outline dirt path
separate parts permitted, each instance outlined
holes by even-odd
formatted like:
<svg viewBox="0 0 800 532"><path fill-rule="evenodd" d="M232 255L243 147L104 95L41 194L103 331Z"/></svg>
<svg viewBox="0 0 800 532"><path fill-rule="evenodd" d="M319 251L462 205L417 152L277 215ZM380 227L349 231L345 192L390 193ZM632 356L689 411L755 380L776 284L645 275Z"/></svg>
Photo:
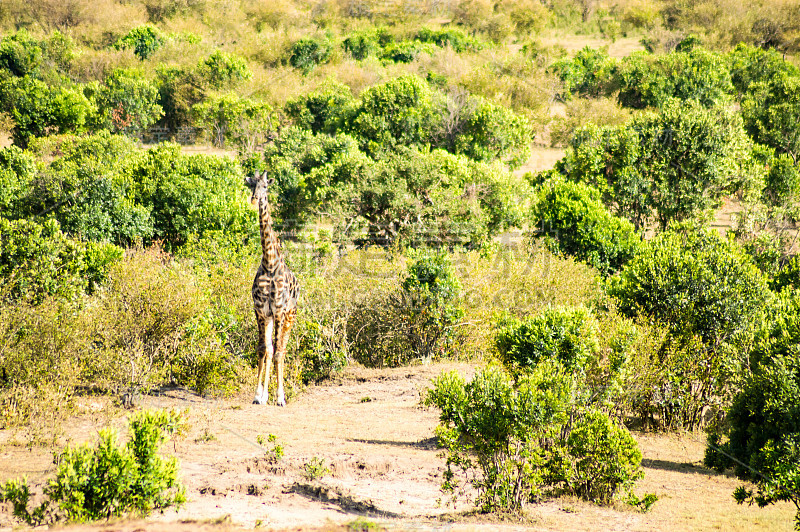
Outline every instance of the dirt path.
<svg viewBox="0 0 800 532"><path fill-rule="evenodd" d="M649 514L641 514L622 507L606 508L564 498L531 507L529 525L454 516L454 508L437 504L444 462L436 450L433 434L438 412L419 406L420 392L429 386L432 378L446 370L455 370L467 376L475 372L472 365L451 363L386 370L349 369L336 383L310 388L284 408L249 404L249 395L226 400L208 400L180 391L142 399L142 408L188 408L189 430L170 450L178 456L189 502L176 514L173 510L144 522L123 522L94 527L111 530L142 530L257 527L272 530L334 530L359 518L381 524L391 530L565 530L602 529L607 530L790 529L794 510L789 504L763 509L736 505L731 496L737 480L714 474L699 465L704 448L701 435L667 436L636 434L643 453L646 476L636 489L637 493L656 492L661 499ZM26 474L33 482L44 480L53 470L51 451L37 447L28 450L18 434L0 430L0 481ZM124 427L124 411L113 417L86 414L64 425L65 436L75 442L92 439L101 425ZM316 458L322 460L331 472L317 482L306 479L304 465ZM285 454L277 462L268 457L274 443L256 443L274 433ZM0 529L13 523L6 513L0 517ZM469 509L464 503L456 511Z"/></svg>

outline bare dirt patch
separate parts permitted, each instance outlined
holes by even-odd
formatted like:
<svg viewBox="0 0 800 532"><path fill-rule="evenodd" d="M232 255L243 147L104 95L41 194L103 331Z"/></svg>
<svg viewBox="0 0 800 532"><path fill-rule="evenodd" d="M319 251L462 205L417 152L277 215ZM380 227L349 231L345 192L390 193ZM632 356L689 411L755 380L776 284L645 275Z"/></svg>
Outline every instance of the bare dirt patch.
<svg viewBox="0 0 800 532"><path fill-rule="evenodd" d="M453 508L438 503L444 461L436 447L432 432L438 420L437 411L420 407L420 395L442 371L454 370L468 377L475 373L474 364L446 363L385 370L348 369L336 382L310 388L283 408L253 405L249 394L226 400L205 399L181 390L142 398L140 408L188 408L189 427L184 437L164 449L179 458L189 501L179 512L170 511L145 521L122 521L79 528L122 531L263 528L274 530L343 530L342 525L362 518L394 530L605 530L790 529L794 508L787 504L762 509L737 505L730 494L739 482L701 467L704 446L702 434L670 435L635 434L643 452L646 478L637 485L636 493L655 492L661 498L650 513L642 514L621 505L608 509L565 497L529 507L527 519L514 523L494 517L461 515L469 507L465 503ZM0 430L0 481L25 475L39 483L54 472L51 449L40 447L27 448L22 434ZM125 427L125 412L113 409L110 414L90 412L65 422L63 438L74 442L92 440L101 426ZM316 457L331 471L321 479L309 480L304 466ZM14 526L7 511L0 516L0 528ZM274 461L273 444L283 446L284 458ZM259 445L259 436L266 437L274 433L277 442Z"/></svg>

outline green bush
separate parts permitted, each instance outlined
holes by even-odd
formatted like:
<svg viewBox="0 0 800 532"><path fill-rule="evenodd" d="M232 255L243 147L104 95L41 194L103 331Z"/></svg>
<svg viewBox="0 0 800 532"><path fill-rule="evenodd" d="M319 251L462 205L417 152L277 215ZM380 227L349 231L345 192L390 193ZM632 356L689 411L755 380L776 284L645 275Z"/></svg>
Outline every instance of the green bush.
<svg viewBox="0 0 800 532"><path fill-rule="evenodd" d="M628 430L617 424L605 413L598 411L588 411L578 421L567 439L567 451L573 463L564 481L564 491L590 501L607 504L624 488L628 488L637 480L644 476L641 467L642 455L635 440Z"/></svg>
<svg viewBox="0 0 800 532"><path fill-rule="evenodd" d="M631 115L631 111L620 106L615 99L607 98L589 99L579 98L566 102L566 116L556 116L550 124L550 143L552 147L562 147L570 144L578 129L587 126L622 126L629 122Z"/></svg>
<svg viewBox="0 0 800 532"><path fill-rule="evenodd" d="M203 80L212 88L217 90L232 89L243 82L251 79L253 75L245 59L232 54L226 53L220 50L216 50L206 58L201 60L198 64L197 71Z"/></svg>
<svg viewBox="0 0 800 532"><path fill-rule="evenodd" d="M195 123L200 128L206 130L206 135L214 146L225 148L227 142L231 142L239 149L240 153L253 153L259 147L266 143L269 136L275 132L277 125L277 118L269 105L252 101L238 96L232 92L219 95L212 95L202 102L193 106L192 110L197 119Z"/></svg>
<svg viewBox="0 0 800 532"><path fill-rule="evenodd" d="M679 349L670 344L668 328L648 318L631 319L619 314L613 307L608 312L598 313L602 333L599 337L599 353L604 355L597 358L595 363L588 366L586 373L586 386L591 392L596 403L610 409L618 419L623 419L647 430L679 430L683 425L682 413L692 409L697 402L692 395L692 384L681 377L691 373L704 363L695 356L695 351Z"/></svg>
<svg viewBox="0 0 800 532"><path fill-rule="evenodd" d="M635 52L620 62L616 76L620 87L619 100L622 105L639 109L650 107L663 108L671 105L668 100L675 98L683 101L690 100L696 101L705 107L711 107L724 100L733 90L730 71L724 56L700 48L685 52L675 52L664 55L652 55L642 52Z"/></svg>
<svg viewBox="0 0 800 532"><path fill-rule="evenodd" d="M726 417L722 433L728 440L722 443L719 432L710 433L705 463L720 470L734 467L739 478L753 482L757 486L754 490L742 486L733 495L740 504L747 501L756 503L761 507L780 501L791 501L797 506L800 502L800 448L800 366L797 355L797 343L800 338L800 298L795 294L784 294L771 309L756 336L750 356L752 371L734 399ZM796 516L795 529L800 525L800 510Z"/></svg>
<svg viewBox="0 0 800 532"><path fill-rule="evenodd" d="M778 271L774 273L770 283L770 288L775 291L780 291L786 288L795 289L800 288L800 256L794 255L786 261Z"/></svg>
<svg viewBox="0 0 800 532"><path fill-rule="evenodd" d="M96 101L99 111L97 120L98 126L109 130L115 133L121 132L131 135L141 132L157 122L163 115L163 111L158 102L158 88L154 82L146 78L141 71L131 70L114 70L104 81L104 86L100 88Z"/></svg>
<svg viewBox="0 0 800 532"><path fill-rule="evenodd" d="M525 204L518 201L517 192L524 194L528 187L524 180L513 175L498 162L491 164L479 163L439 150L425 151L400 147L376 160L361 152L356 141L348 135L313 134L308 131L294 127L288 129L272 144L265 149L265 169L275 178L278 192L275 205L276 220L288 227L300 228L316 214L322 214L333 224L336 238L350 240L359 245L390 246L398 242L409 245L452 246L481 246L489 236L521 223Z"/></svg>
<svg viewBox="0 0 800 532"><path fill-rule="evenodd" d="M141 60L147 59L157 50L163 46L166 41L165 35L156 27L150 24L144 24L133 28L125 35L117 40L113 46L117 49L131 49L136 56Z"/></svg>
<svg viewBox="0 0 800 532"><path fill-rule="evenodd" d="M56 218L65 232L91 241L108 242L123 246L151 238L154 230L151 212L136 200L136 183L125 173L125 167L138 156L133 141L122 136L102 132L97 135L80 137L72 135L56 136L39 139L31 145L31 151L46 162L39 177L20 200L19 217L46 216Z"/></svg>
<svg viewBox="0 0 800 532"><path fill-rule="evenodd" d="M317 383L328 379L346 367L348 360L347 341L346 336L343 338L324 324L310 320L298 319L297 324L293 330L296 337L297 347L293 356L297 358L297 363L300 367L300 381L304 384Z"/></svg>
<svg viewBox="0 0 800 532"><path fill-rule="evenodd" d="M42 224L24 220L10 221L0 218L0 278L5 284L3 296L13 299L19 299L39 303L49 296L67 299L74 299L104 281L110 264L122 258L122 250L112 245L85 243L71 239L61 231L57 221L47 220Z"/></svg>
<svg viewBox="0 0 800 532"><path fill-rule="evenodd" d="M395 78L383 84L370 87L362 93L359 103L355 106L346 126L345 132L350 133L362 140L362 145L369 154L397 146L426 145L430 135L430 129L435 119L431 89L425 82L416 76L407 75Z"/></svg>
<svg viewBox="0 0 800 532"><path fill-rule="evenodd" d="M604 504L641 476L641 456L635 442L626 429L613 423L606 414L581 407L576 392L577 381L556 364L543 363L515 383L499 369L491 367L480 371L470 383L455 373L444 373L434 380L434 388L426 393L425 404L438 407L441 411L436 433L447 457L442 490L456 495L462 491L462 477L477 491L475 503L483 511L518 510L526 503L534 501L547 494L569 493Z"/></svg>
<svg viewBox="0 0 800 532"><path fill-rule="evenodd" d="M14 76L21 77L38 74L42 61L42 50L39 44L26 30L22 29L14 34L3 37L0 41L0 68L7 71Z"/></svg>
<svg viewBox="0 0 800 532"><path fill-rule="evenodd" d="M161 64L156 69L159 92L159 103L164 111L163 124L173 130L192 124L192 107L203 100L206 94L208 84L197 71L197 68L193 69L175 66L169 66Z"/></svg>
<svg viewBox="0 0 800 532"><path fill-rule="evenodd" d="M317 209L326 211L335 216L337 212L347 208L347 200L339 201L338 189L342 186L347 192L354 193L351 189L358 183L363 183L361 176L373 166L373 162L360 152L357 141L348 135L340 134L333 136L312 133L298 127L290 127L276 141L266 147L264 153L265 169L276 181L277 196L274 205L275 222L299 229L313 217Z"/></svg>
<svg viewBox="0 0 800 532"><path fill-rule="evenodd" d="M24 216L24 199L29 192L37 172L35 160L32 154L24 151L15 146L10 146L0 150L0 210L5 218L16 219Z"/></svg>
<svg viewBox="0 0 800 532"><path fill-rule="evenodd" d="M50 480L44 490L46 499L41 506L31 511L27 510L27 487L19 490L19 483L9 481L3 489L2 499L14 501L16 512L32 525L61 518L71 521L83 522L129 515L147 516L154 510L162 511L167 508L182 505L186 501L183 487L177 482L177 461L161 459L156 452L168 436L180 431L181 415L171 411L152 411L138 413L129 420L130 438L126 446L118 446L114 432L109 429L100 430L98 443L94 446L86 445L68 448L56 457L57 469L55 478Z"/></svg>
<svg viewBox="0 0 800 532"><path fill-rule="evenodd" d="M736 191L749 192L760 185L761 171L751 158L751 143L743 129L740 116L731 110L720 106L707 109L695 101L679 102L674 100L656 114L640 115L624 126L597 127L589 126L577 130L565 157L555 167L573 181L585 182L599 189L604 202L619 215L628 217L640 231L653 217L664 230L670 222L688 219L719 205L724 194Z"/></svg>
<svg viewBox="0 0 800 532"><path fill-rule="evenodd" d="M769 80L752 84L741 103L741 112L745 128L754 141L774 148L779 154L788 153L796 162L800 156L800 128L796 127L800 119L800 76L783 72L775 75Z"/></svg>
<svg viewBox="0 0 800 532"><path fill-rule="evenodd" d="M15 122L11 134L15 145L25 148L33 138L45 136L52 133L81 133L91 121L97 110L78 87L62 86L49 86L44 82L30 76L20 77L10 77L0 76L0 111L8 113Z"/></svg>
<svg viewBox="0 0 800 532"><path fill-rule="evenodd" d="M748 93L753 84L761 82L768 82L784 74L795 76L800 75L800 69L788 61L779 53L775 50L761 48L743 43L739 43L728 55L732 82L740 98Z"/></svg>
<svg viewBox="0 0 800 532"><path fill-rule="evenodd" d="M800 169L795 161L787 154L782 154L772 158L768 161L769 169L766 176L764 189L762 193L762 200L767 203L773 206L787 206L795 204L800 196Z"/></svg>
<svg viewBox="0 0 800 532"><path fill-rule="evenodd" d="M405 306L401 315L402 322L408 324L404 332L411 352L416 359L429 360L434 356L448 353L454 346L454 340L459 336L457 328L464 311L458 306L461 290L461 286L454 273L448 256L441 252L437 254L422 253L416 256L408 268L408 274L401 284Z"/></svg>
<svg viewBox="0 0 800 532"><path fill-rule="evenodd" d="M575 54L574 58L563 58L551 65L550 70L564 83L564 92L561 96L565 99L569 99L574 95L585 97L592 97L609 96L615 89L614 73L618 62L609 56L607 48L595 49L586 46Z"/></svg>
<svg viewBox="0 0 800 532"><path fill-rule="evenodd" d="M333 134L340 129L349 107L353 104L354 100L349 87L335 82L327 82L321 89L288 101L285 106L286 113L293 121L295 125L310 130L314 133L326 133Z"/></svg>
<svg viewBox="0 0 800 532"><path fill-rule="evenodd" d="M463 125L455 137L453 153L463 154L474 160L490 162L496 160L501 160L507 163L512 169L522 165L529 158L529 148L532 140L531 127L527 120L505 107L493 104L483 99L477 99L474 110L466 116Z"/></svg>
<svg viewBox="0 0 800 532"><path fill-rule="evenodd" d="M556 362L570 372L582 373L598 354L598 325L596 320L588 310L581 308L562 308L560 309L549 309L537 316L521 320L512 318L505 318L498 324L495 339L495 347L506 369L513 374L517 375L526 373L544 361Z"/></svg>
<svg viewBox="0 0 800 532"><path fill-rule="evenodd" d="M693 390L694 400L679 407L685 425L691 427L700 423L700 411L706 406L726 401L731 391L726 382L741 371L742 361L730 347L737 335L747 331L757 319L769 296L765 278L736 244L721 238L713 230L699 230L695 227L685 227L682 232L665 232L647 242L610 286L609 291L616 298L620 312L629 317L643 316L657 321L669 327L671 340L662 348L660 356L663 361L671 349L676 349L686 361L673 367L675 381Z"/></svg>
<svg viewBox="0 0 800 532"><path fill-rule="evenodd" d="M134 192L134 201L149 211L154 229L153 237L163 240L165 245L171 248L180 247L194 235L202 235L207 232L224 230L232 235L238 235L244 246L254 236L255 212L249 207L246 191L242 184L241 171L235 161L228 157L182 154L179 145L166 143L146 151L138 152L124 172L136 185Z"/></svg>
<svg viewBox="0 0 800 532"><path fill-rule="evenodd" d="M531 221L539 229L531 236L545 239L547 247L553 252L572 256L595 267L605 276L620 270L636 253L641 243L641 238L631 223L610 213L600 201L600 195L595 189L580 183L565 182L559 179L554 179L542 185L531 212Z"/></svg>
<svg viewBox="0 0 800 532"><path fill-rule="evenodd" d="M310 73L317 65L327 62L333 50L333 46L327 39L317 38L302 38L294 43L290 48L288 62L293 67L299 69L306 75Z"/></svg>
<svg viewBox="0 0 800 532"><path fill-rule="evenodd" d="M377 54L381 49L377 31L371 30L359 31L350 33L342 42L342 48L355 59L360 61Z"/></svg>

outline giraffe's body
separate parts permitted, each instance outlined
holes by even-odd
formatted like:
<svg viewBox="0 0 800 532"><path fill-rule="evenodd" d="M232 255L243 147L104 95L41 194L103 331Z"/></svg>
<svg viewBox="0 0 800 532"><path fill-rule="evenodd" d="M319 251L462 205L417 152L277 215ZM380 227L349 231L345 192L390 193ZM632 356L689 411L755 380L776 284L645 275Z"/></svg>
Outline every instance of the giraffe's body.
<svg viewBox="0 0 800 532"><path fill-rule="evenodd" d="M259 362L258 367L258 380L254 403L259 404L266 404L268 399L268 390L273 359L276 365L277 381L277 405L285 406L285 397L283 384L284 374L284 360L290 331L296 315L299 286L295 275L289 270L281 253L278 236L273 229L269 209L267 193L272 180L267 179L265 174L248 179L247 183L253 190L251 202L258 205L262 248L262 260L256 273L252 287L252 293L259 337L257 352Z"/></svg>

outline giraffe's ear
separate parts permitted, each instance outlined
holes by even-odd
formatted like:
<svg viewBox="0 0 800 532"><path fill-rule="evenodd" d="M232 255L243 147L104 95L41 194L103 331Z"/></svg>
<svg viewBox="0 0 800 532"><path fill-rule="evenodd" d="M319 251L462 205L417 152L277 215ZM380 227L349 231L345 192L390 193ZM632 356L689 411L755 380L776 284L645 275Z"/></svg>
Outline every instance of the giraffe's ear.
<svg viewBox="0 0 800 532"><path fill-rule="evenodd" d="M266 181L266 185L269 186L273 185L275 181L275 179L273 178L268 178Z"/></svg>

